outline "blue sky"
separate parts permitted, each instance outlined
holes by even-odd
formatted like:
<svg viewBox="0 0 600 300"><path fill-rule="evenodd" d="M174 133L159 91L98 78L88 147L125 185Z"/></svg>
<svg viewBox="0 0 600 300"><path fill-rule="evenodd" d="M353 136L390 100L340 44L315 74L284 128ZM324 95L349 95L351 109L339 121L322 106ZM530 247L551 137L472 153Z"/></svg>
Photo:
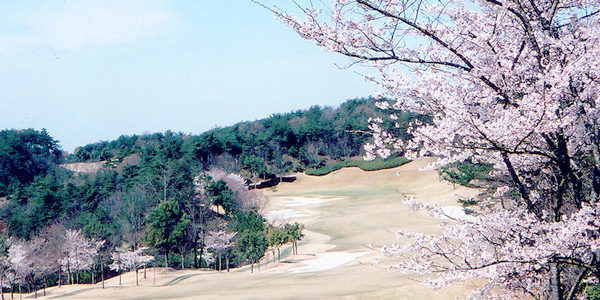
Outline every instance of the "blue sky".
<svg viewBox="0 0 600 300"><path fill-rule="evenodd" d="M0 2L0 129L46 128L53 137L59 140L64 150L72 152L75 147L103 140L112 140L123 134L131 135L170 130L196 134L218 126L227 126L237 122L264 118L273 114L308 108L312 105L336 106L348 99L370 96L378 88L355 73L369 72L359 68L341 69L335 65L346 66L350 61L336 54L323 52L310 41L303 40L264 9L248 0L145 1L115 0L89 1L76 0L14 1Z"/></svg>

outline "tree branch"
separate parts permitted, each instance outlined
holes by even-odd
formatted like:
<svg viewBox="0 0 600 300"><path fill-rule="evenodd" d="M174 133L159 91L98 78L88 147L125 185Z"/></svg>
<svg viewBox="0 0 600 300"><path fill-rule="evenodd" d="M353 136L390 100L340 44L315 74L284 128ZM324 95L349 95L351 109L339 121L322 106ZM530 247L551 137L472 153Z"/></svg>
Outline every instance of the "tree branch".
<svg viewBox="0 0 600 300"><path fill-rule="evenodd" d="M445 48L452 53L462 61L466 66L463 66L463 69L470 71L474 68L473 64L463 55L456 49L447 43L442 40L434 33L426 29L414 22L407 19L390 13L385 10L379 8L368 2L368 0L357 0L357 3L361 4L372 10L377 12L384 16L397 20L415 29L436 42L444 48Z"/></svg>

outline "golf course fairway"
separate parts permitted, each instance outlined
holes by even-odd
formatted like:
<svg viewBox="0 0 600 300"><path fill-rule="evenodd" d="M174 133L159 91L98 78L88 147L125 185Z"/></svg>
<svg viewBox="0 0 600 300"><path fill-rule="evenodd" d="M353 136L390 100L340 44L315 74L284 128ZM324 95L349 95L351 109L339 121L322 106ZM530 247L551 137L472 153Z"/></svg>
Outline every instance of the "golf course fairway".
<svg viewBox="0 0 600 300"><path fill-rule="evenodd" d="M403 274L388 270L399 258L386 258L376 251L369 249L368 245L379 245L405 242L396 239L394 232L400 229L407 231L426 233L439 233L438 224L442 221L412 210L401 202L404 196L414 196L417 201L451 207L458 206L456 199L476 196L478 190L461 187L453 188L452 184L440 180L436 171L422 172L418 170L433 160L424 158L393 169L366 172L356 168L345 168L321 177L298 174L295 182L281 184L263 193L268 200L262 212L272 223L279 224L296 221L305 225L304 238L299 244L299 255L292 255L290 245L283 246L281 262L273 258L271 252L251 274L249 266L222 272L207 270L167 270L163 268L147 269L145 279L141 269L139 273L139 286L135 286L135 272L123 273L121 286L117 277L106 280L104 290L101 283L93 285L75 285L49 288L44 298L39 290L37 298L46 299L443 299L466 298L475 287L472 283L431 291L420 282L425 278L416 274ZM33 294L26 294L23 298L33 298ZM373 264L374 259L381 260L379 264Z"/></svg>

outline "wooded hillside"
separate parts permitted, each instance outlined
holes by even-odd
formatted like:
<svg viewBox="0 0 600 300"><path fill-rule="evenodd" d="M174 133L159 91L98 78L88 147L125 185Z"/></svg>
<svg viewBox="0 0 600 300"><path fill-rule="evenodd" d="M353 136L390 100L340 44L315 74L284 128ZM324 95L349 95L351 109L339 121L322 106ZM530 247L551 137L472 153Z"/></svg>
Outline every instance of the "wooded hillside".
<svg viewBox="0 0 600 300"><path fill-rule="evenodd" d="M44 130L5 130L0 132L0 256L8 255L8 249L42 249L37 257L31 256L32 261L47 261L44 283L55 284L59 281L58 269L74 271L81 282L93 281L102 272L119 272L123 268L108 257L119 251L137 251L146 245L158 264L179 268L208 267L219 269L257 262L268 248L302 239L302 224L286 224L276 227L268 224L260 213L264 200L260 191L248 189L248 184L282 175L326 166L339 167L341 162L361 159L363 144L369 140L368 119L379 115L372 99L349 100L336 109L315 106L307 110L275 115L267 119L240 123L224 128L217 128L198 135L168 132L137 136L121 136L117 140L95 143L77 148L74 154L62 154L58 143ZM46 247L49 243L61 245L69 240L69 235L98 246L97 261L80 270L73 270L56 260L74 264L59 247ZM386 124L399 135L406 134L402 129L415 115L400 115L398 124ZM41 276L30 276L14 277L13 284L41 285ZM65 163L97 162L93 172L78 172L79 168L66 167ZM216 237L229 237L229 241L220 239ZM99 161L103 166L96 170Z"/></svg>
<svg viewBox="0 0 600 300"><path fill-rule="evenodd" d="M364 154L362 147L371 137L368 127L370 118L383 117L384 113L376 108L374 99L354 99L344 103L338 108L334 108L314 106L309 109L283 114L276 114L266 119L249 122L243 122L227 127L213 129L199 135L189 135L181 133L159 133L143 136L121 136L116 141L96 143L77 148L70 158L70 162L109 161L117 163L134 152L143 156L153 156L156 147L178 147L177 152L204 169L221 168L231 172L240 173L245 177L254 181L278 175L331 165L340 161L356 159ZM395 123L388 122L383 125L390 131L402 137L408 137L405 129L410 121L417 117L413 114L408 113L399 115ZM171 140L164 143L164 139Z"/></svg>

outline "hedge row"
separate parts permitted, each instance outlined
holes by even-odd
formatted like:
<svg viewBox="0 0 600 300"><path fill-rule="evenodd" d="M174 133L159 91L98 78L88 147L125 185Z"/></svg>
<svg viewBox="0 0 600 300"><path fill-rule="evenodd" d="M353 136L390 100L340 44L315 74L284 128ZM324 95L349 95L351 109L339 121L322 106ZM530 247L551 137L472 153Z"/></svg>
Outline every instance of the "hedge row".
<svg viewBox="0 0 600 300"><path fill-rule="evenodd" d="M307 175L318 176L322 176L338 170L345 167L357 167L365 171L373 171L398 167L410 161L404 157L391 157L384 160L380 158L370 161L359 160L345 161L339 162L332 165L323 166L319 168L314 169L310 169L305 172Z"/></svg>

